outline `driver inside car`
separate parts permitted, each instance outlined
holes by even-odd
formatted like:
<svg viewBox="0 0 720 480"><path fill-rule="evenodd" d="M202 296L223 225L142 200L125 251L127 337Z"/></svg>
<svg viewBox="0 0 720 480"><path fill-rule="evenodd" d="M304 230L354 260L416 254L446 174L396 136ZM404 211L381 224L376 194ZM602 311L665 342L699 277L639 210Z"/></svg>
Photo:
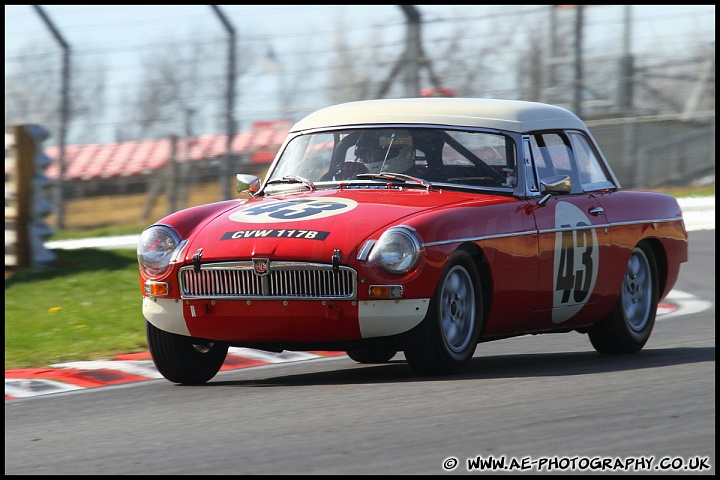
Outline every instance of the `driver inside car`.
<svg viewBox="0 0 720 480"><path fill-rule="evenodd" d="M405 130L395 131L366 131L361 133L355 147L355 153L356 161L362 162L370 173L390 172L395 173L404 173L415 165L413 142L412 136Z"/></svg>
<svg viewBox="0 0 720 480"><path fill-rule="evenodd" d="M412 137L407 130L386 130L367 130L360 132L353 151L354 159L349 161L342 162L333 173L327 172L320 180L338 180L353 179L357 174L368 173L374 174L383 173L402 173L413 176L419 175L415 164L415 150Z"/></svg>

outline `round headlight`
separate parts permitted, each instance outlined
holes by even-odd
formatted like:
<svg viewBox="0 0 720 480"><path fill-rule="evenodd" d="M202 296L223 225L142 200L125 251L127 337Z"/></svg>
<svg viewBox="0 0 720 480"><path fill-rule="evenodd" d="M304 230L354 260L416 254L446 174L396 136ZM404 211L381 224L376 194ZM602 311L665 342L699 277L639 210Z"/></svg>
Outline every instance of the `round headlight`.
<svg viewBox="0 0 720 480"><path fill-rule="evenodd" d="M148 277L157 278L162 276L167 272L173 254L179 243L179 235L173 230L168 227L162 226L154 226L146 229L141 235L137 245L137 255L140 268L143 273Z"/></svg>
<svg viewBox="0 0 720 480"><path fill-rule="evenodd" d="M371 251L369 258L370 262L378 264L390 273L405 273L412 269L417 263L420 256L420 243L412 230L406 227L392 227L382 234L378 241Z"/></svg>

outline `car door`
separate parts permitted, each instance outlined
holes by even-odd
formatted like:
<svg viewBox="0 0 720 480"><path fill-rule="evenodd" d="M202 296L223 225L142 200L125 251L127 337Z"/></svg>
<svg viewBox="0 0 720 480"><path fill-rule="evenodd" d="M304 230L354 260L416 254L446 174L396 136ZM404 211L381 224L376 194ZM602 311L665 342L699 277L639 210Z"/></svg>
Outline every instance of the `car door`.
<svg viewBox="0 0 720 480"><path fill-rule="evenodd" d="M610 251L611 239L607 218L603 209L593 193L584 191L570 139L566 132L542 132L531 135L531 150L532 162L536 171L539 194L533 210L538 233L538 286L541 303L538 307L537 327L541 329L555 329L560 326L572 327L592 323L603 313L604 303L601 309L594 308L597 300L606 296L602 280ZM553 193L546 199L543 184L557 183L562 180L570 185L568 193Z"/></svg>

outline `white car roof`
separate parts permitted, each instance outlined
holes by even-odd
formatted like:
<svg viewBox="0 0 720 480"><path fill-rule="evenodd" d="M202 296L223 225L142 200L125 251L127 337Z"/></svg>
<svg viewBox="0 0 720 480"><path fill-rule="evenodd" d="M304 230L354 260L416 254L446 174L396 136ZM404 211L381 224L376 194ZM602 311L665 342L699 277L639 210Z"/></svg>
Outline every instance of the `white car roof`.
<svg viewBox="0 0 720 480"><path fill-rule="evenodd" d="M484 127L522 133L531 131L551 129L576 129L588 132L588 128L575 114L564 108L541 103L511 100L467 98L410 98L369 100L345 103L327 107L310 114L298 122L291 128L290 132L321 128L341 126L354 126L366 124L425 124L455 126Z"/></svg>

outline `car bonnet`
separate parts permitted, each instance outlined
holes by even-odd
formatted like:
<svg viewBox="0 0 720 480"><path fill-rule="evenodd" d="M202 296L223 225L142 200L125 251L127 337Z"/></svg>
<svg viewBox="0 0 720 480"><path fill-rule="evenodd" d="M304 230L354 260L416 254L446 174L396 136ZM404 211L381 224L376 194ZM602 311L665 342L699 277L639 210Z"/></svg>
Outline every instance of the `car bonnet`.
<svg viewBox="0 0 720 480"><path fill-rule="evenodd" d="M251 199L213 219L193 233L185 250L185 261L189 263L202 247L201 263L264 258L329 263L335 250L340 250L343 263L368 237L377 236L387 226L402 224L403 220L420 212L468 200L477 196L456 192L409 189L378 190L373 189L324 190Z"/></svg>

